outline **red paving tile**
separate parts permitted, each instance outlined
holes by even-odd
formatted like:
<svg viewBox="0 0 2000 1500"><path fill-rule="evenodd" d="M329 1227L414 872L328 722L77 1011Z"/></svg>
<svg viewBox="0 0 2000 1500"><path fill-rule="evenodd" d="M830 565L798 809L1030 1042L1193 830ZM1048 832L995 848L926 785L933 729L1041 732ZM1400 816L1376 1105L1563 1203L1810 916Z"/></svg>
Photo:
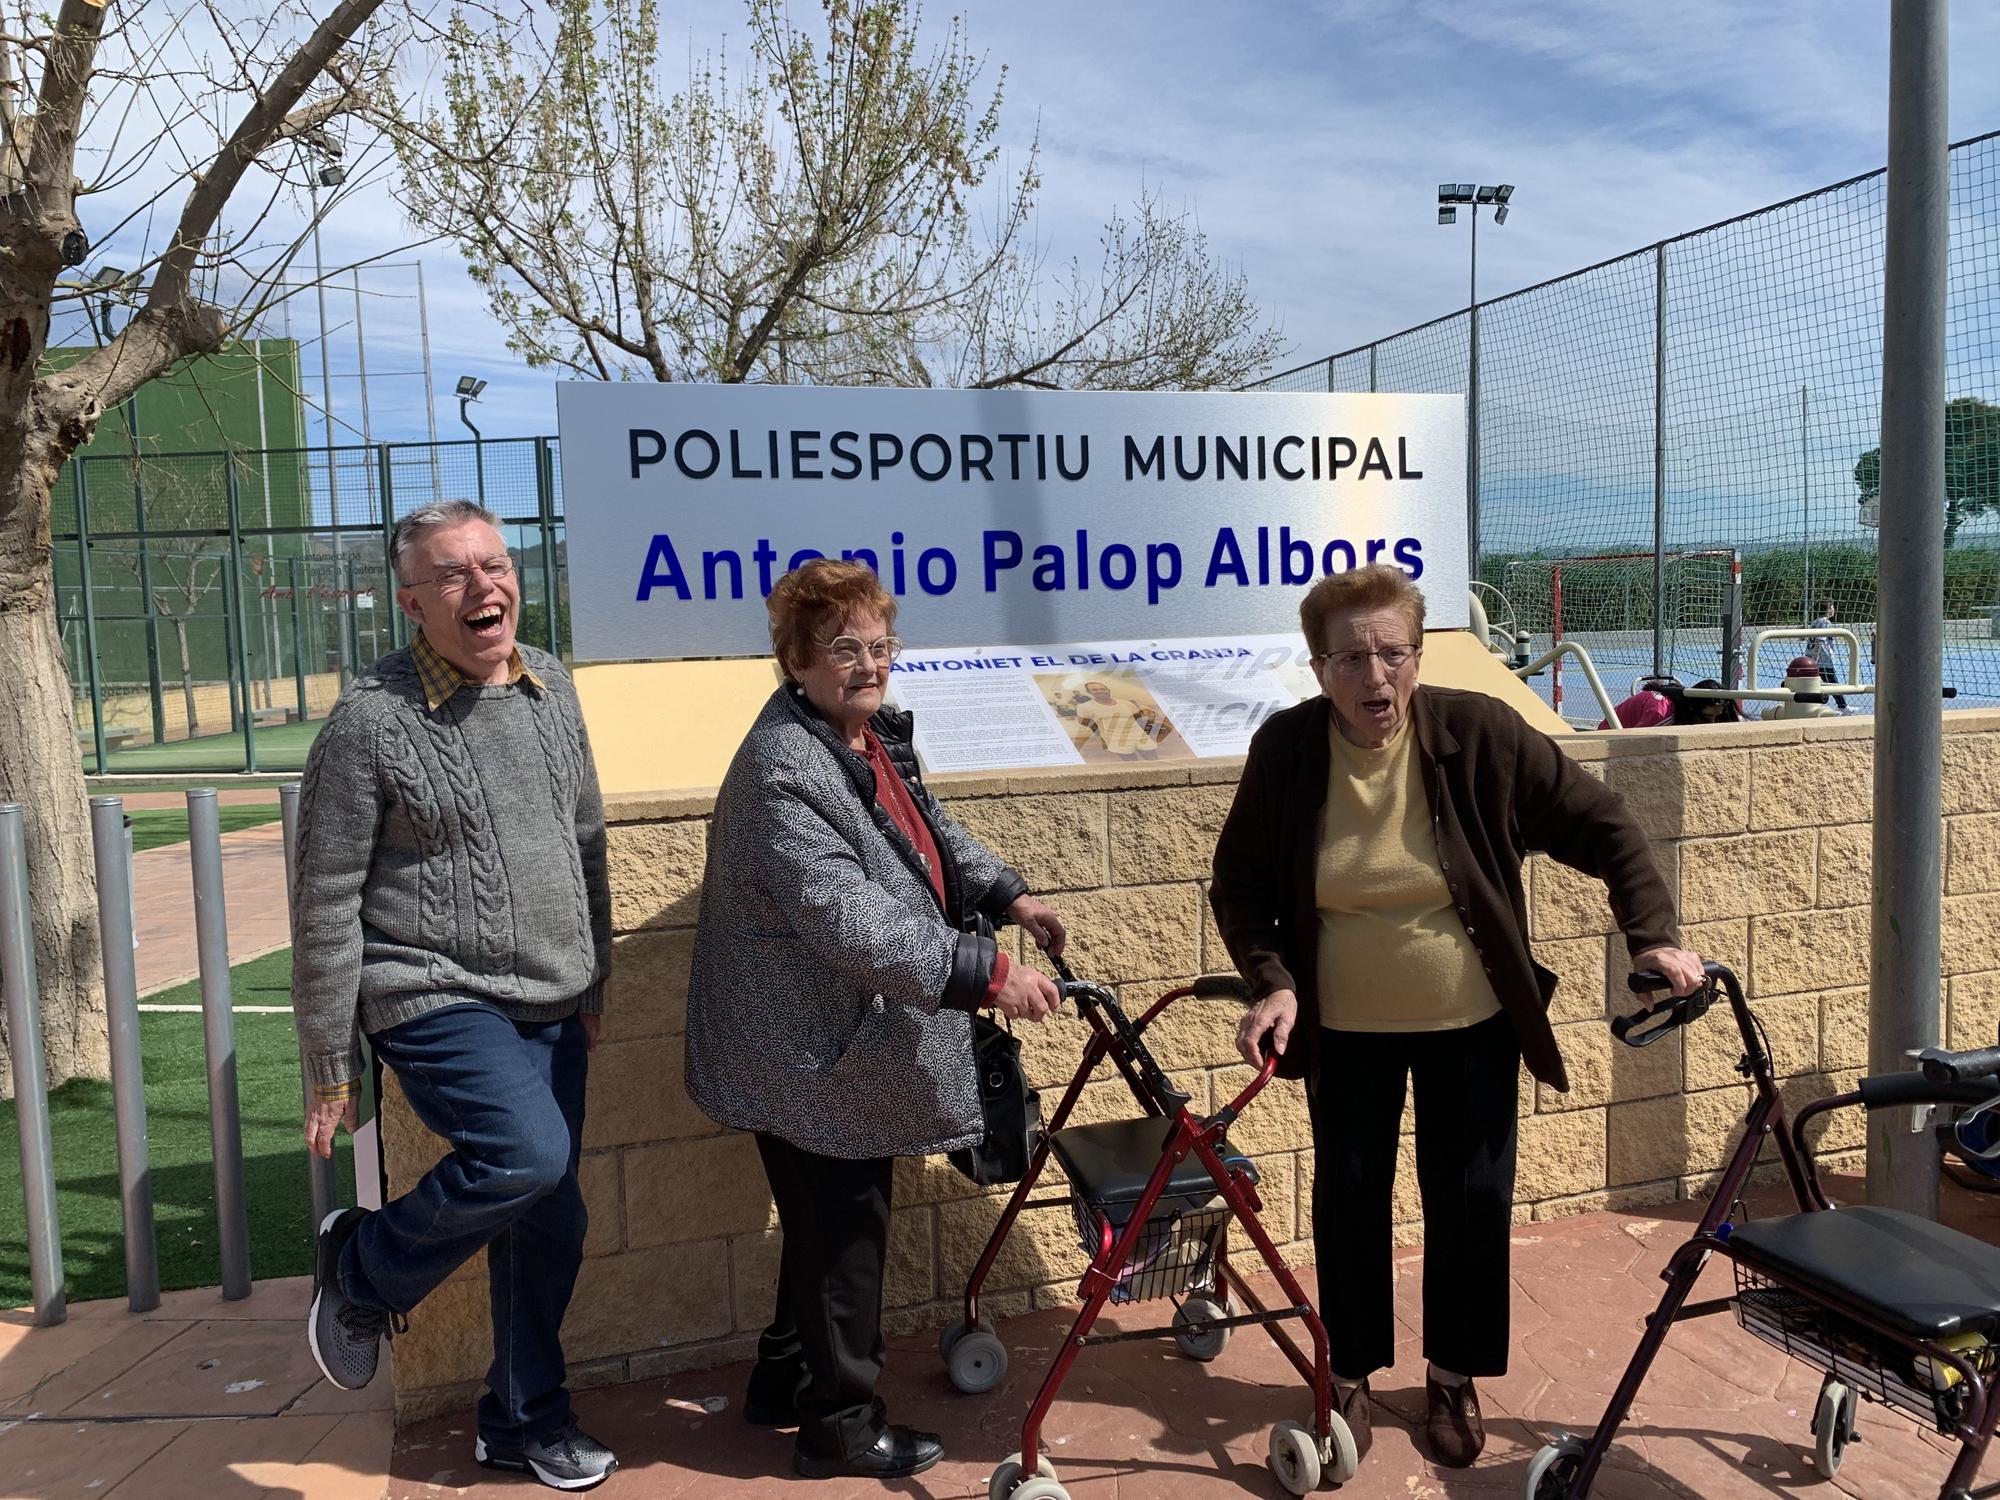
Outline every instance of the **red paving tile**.
<svg viewBox="0 0 2000 1500"><path fill-rule="evenodd" d="M142 851L133 857L137 947L134 954L141 996L196 976L199 971L195 931L189 845L179 844ZM235 964L289 943L281 824L273 823L222 835L223 888L231 962Z"/></svg>

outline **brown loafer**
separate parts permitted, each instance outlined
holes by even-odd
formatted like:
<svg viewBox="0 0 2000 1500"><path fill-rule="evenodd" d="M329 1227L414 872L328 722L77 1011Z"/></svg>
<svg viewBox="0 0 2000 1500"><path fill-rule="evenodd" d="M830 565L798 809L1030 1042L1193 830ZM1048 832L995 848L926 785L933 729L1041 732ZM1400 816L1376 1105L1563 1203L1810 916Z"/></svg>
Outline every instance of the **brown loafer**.
<svg viewBox="0 0 2000 1500"><path fill-rule="evenodd" d="M1447 1467L1461 1468L1470 1466L1482 1453L1485 1441L1483 1422L1474 1383L1470 1378L1453 1387L1427 1379L1428 1412L1426 1434L1431 1452L1436 1461Z"/></svg>
<svg viewBox="0 0 2000 1500"><path fill-rule="evenodd" d="M1354 1442L1357 1462L1365 1458L1372 1444L1372 1425L1368 1384L1366 1379L1343 1398L1339 1386L1335 1386L1333 1393L1333 1409L1345 1422Z"/></svg>

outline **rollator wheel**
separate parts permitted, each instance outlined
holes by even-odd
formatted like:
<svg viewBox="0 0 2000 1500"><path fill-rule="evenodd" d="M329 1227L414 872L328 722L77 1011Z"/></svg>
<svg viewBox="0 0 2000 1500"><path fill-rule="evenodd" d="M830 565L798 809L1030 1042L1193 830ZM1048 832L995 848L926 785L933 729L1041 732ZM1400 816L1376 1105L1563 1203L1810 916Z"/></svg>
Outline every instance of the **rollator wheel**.
<svg viewBox="0 0 2000 1500"><path fill-rule="evenodd" d="M1824 1381L1818 1401L1813 1426L1815 1437L1815 1460L1821 1479L1830 1479L1837 1473L1843 1461L1846 1447L1854 1439L1858 1394L1831 1376Z"/></svg>
<svg viewBox="0 0 2000 1500"><path fill-rule="evenodd" d="M1069 1493L1064 1486L1052 1479L1036 1477L1028 1480L1013 1492L1012 1500L1070 1500Z"/></svg>
<svg viewBox="0 0 2000 1500"><path fill-rule="evenodd" d="M953 1347L970 1331L964 1319L956 1319L940 1333L938 1344L940 1358L949 1363ZM977 1330L992 1334L996 1332L993 1324L982 1316L977 1325Z"/></svg>
<svg viewBox="0 0 2000 1500"><path fill-rule="evenodd" d="M1588 1446L1582 1439L1565 1435L1558 1438L1538 1451L1528 1467L1523 1489L1524 1500L1571 1500L1571 1488Z"/></svg>
<svg viewBox="0 0 2000 1500"><path fill-rule="evenodd" d="M1216 1359L1226 1348L1233 1330L1226 1328L1189 1332L1182 1326L1189 1323L1226 1318L1231 1315L1229 1308L1222 1302L1207 1297L1193 1297L1177 1310L1174 1320L1176 1331L1174 1336L1177 1347L1189 1358L1205 1363Z"/></svg>
<svg viewBox="0 0 2000 1500"><path fill-rule="evenodd" d="M948 1375L955 1387L964 1394L978 1395L988 1393L998 1385L1006 1373L1008 1358L1006 1348L995 1334L982 1330L976 1330L964 1335L953 1345L947 1358Z"/></svg>
<svg viewBox="0 0 2000 1500"><path fill-rule="evenodd" d="M1056 1484L1056 1470L1045 1454L1039 1454L1037 1474L1024 1480L1022 1476L1021 1454L1017 1452L1008 1456L994 1471L989 1480L988 1500L1006 1500L1010 1497L1025 1495L1029 1485ZM1059 1485L1048 1500L1055 1500L1056 1495L1067 1498Z"/></svg>
<svg viewBox="0 0 2000 1500"><path fill-rule="evenodd" d="M1358 1466L1353 1437L1338 1413L1332 1415L1332 1433L1325 1455L1312 1429L1289 1419L1279 1422L1271 1431L1268 1446L1268 1463L1274 1475L1287 1493L1304 1496L1318 1490L1323 1478L1339 1483L1350 1477Z"/></svg>

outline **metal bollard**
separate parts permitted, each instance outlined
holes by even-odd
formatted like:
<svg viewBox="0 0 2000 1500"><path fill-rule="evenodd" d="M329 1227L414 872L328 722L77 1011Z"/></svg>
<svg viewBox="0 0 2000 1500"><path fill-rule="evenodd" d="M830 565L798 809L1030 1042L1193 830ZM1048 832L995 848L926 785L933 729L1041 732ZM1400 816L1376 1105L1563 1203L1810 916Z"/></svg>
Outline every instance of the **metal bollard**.
<svg viewBox="0 0 2000 1500"><path fill-rule="evenodd" d="M307 1147L312 1219L314 1233L338 1205L339 1195L337 1164L331 1157L321 1159ZM288 905L294 882L300 784L292 783L279 787ZM311 1087L302 1077L302 1110L309 1110L312 1102Z"/></svg>
<svg viewBox="0 0 2000 1500"><path fill-rule="evenodd" d="M218 811L214 789L193 789L186 792L207 1070L222 1292L225 1301L249 1297L251 1284L246 1203L244 1196L241 1127Z"/></svg>
<svg viewBox="0 0 2000 1500"><path fill-rule="evenodd" d="M61 1246L46 1090L46 1075L29 896L23 808L17 803L0 804L0 990L9 1031L22 1174L34 1325L51 1326L66 1319Z"/></svg>
<svg viewBox="0 0 2000 1500"><path fill-rule="evenodd" d="M130 820L124 814L120 796L99 796L91 799L93 844L98 884L98 913L103 958L123 1224L128 1308L136 1313L159 1307L160 1298L153 1196L151 1182L134 949Z"/></svg>

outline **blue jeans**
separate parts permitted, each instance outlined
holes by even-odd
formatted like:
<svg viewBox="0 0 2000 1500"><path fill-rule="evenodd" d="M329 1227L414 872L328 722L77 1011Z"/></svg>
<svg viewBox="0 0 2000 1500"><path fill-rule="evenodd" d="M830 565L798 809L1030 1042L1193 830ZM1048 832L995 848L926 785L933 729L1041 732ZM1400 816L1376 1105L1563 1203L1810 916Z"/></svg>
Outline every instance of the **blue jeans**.
<svg viewBox="0 0 2000 1500"><path fill-rule="evenodd" d="M580 1268L587 1218L577 1176L585 1110L586 1038L576 1015L546 1025L514 1021L492 1006L467 1002L430 1012L370 1037L376 1053L396 1075L416 1116L452 1148L409 1192L364 1218L341 1257L342 1288L351 1299L398 1313L408 1312L482 1247L488 1256L495 1353L478 1410L479 1431L491 1440L533 1440L544 1436L570 1416L559 1330Z"/></svg>

